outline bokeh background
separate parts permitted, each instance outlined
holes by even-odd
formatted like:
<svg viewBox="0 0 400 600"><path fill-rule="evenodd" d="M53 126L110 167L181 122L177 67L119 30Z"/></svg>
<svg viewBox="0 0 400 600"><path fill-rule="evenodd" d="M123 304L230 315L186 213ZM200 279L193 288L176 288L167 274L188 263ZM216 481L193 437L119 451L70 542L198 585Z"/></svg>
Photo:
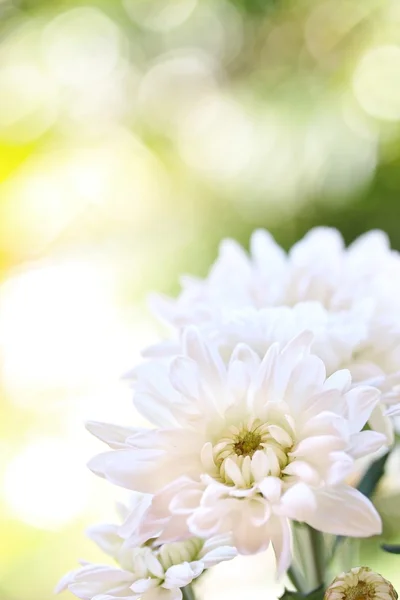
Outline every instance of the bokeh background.
<svg viewBox="0 0 400 600"><path fill-rule="evenodd" d="M317 223L339 227L348 242L367 229L381 228L388 232L394 247L400 249L400 5L397 0L105 0L78 2L71 0L0 0L0 600L51 600L55 582L81 558L96 560L100 556L83 535L88 524L114 518L113 502L124 494L99 480L84 467L87 460L102 447L83 430L86 418L138 424L140 419L131 406L131 394L119 377L137 361L142 347L153 341L160 332L145 303L150 290L177 293L179 273L205 274L223 237L232 236L246 245L254 227L268 227L286 248ZM273 579L271 557L262 555L219 567L206 582L206 599L275 598L280 588ZM399 540L400 462L395 456L377 495L385 517L384 540ZM362 544L362 560L400 585L400 557L383 554L376 539Z"/></svg>

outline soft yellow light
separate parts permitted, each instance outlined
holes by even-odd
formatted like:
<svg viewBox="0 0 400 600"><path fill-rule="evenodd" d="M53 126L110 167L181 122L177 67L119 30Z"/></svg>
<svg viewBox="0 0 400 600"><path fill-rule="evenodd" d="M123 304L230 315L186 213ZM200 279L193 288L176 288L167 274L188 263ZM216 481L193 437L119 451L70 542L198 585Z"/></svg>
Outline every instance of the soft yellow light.
<svg viewBox="0 0 400 600"><path fill-rule="evenodd" d="M399 78L400 66L400 46L394 45L387 45L372 49L363 56L355 72L353 80L353 87L354 93L361 107L370 115L377 118L392 121L396 121L400 120L400 82Z"/></svg>
<svg viewBox="0 0 400 600"><path fill-rule="evenodd" d="M9 65L1 69L0 74L0 135L2 139L25 143L38 137L46 131L53 123L57 115L57 92L51 80L38 65L26 63Z"/></svg>
<svg viewBox="0 0 400 600"><path fill-rule="evenodd" d="M206 55L202 53L185 49L184 51L169 52L160 56L156 63L151 67L141 81L139 89L139 100L142 110L151 121L160 127L171 131L172 136L175 132L176 128L192 107L197 104L202 96L216 90L217 85L214 62Z"/></svg>
<svg viewBox="0 0 400 600"><path fill-rule="evenodd" d="M253 158L254 144L254 130L252 121L240 104L219 94L208 94L200 98L182 121L179 133L179 148L183 158L191 166L204 175L218 181L238 179Z"/></svg>
<svg viewBox="0 0 400 600"><path fill-rule="evenodd" d="M33 156L7 181L0 187L0 250L20 260L46 252L49 245L66 231L66 235L73 234L75 225L79 228L88 216L95 227L108 227L120 221L139 230L142 219L148 219L160 203L167 203L170 190L169 176L154 154L125 129L111 128L98 145L88 144L79 148L51 146L37 156ZM101 210L97 211L93 204L101 205Z"/></svg>
<svg viewBox="0 0 400 600"><path fill-rule="evenodd" d="M39 528L48 529L57 529L76 518L85 508L89 498L90 476L85 467L82 455L79 451L79 447L74 450L74 445L58 439L47 438L33 443L25 447L10 463L5 473L3 490L6 502L14 515L24 522Z"/></svg>

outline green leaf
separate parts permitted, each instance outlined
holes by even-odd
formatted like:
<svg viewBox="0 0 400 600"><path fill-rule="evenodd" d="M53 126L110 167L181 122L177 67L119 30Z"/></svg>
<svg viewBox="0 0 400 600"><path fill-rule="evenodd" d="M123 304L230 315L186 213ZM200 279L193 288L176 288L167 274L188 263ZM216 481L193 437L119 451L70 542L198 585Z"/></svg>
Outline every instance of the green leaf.
<svg viewBox="0 0 400 600"><path fill-rule="evenodd" d="M285 590L284 594L278 599L281 600L296 600L304 598L304 597L301 593L293 591Z"/></svg>
<svg viewBox="0 0 400 600"><path fill-rule="evenodd" d="M307 599L310 600L323 600L324 596L325 588L323 587L319 587L319 588L313 591L306 596Z"/></svg>
<svg viewBox="0 0 400 600"><path fill-rule="evenodd" d="M324 594L324 587L319 587L319 588L307 594L303 594L299 592L286 590L279 600L323 600Z"/></svg>
<svg viewBox="0 0 400 600"><path fill-rule="evenodd" d="M389 553L396 554L400 554L400 545L393 545L383 544L382 547L383 550Z"/></svg>

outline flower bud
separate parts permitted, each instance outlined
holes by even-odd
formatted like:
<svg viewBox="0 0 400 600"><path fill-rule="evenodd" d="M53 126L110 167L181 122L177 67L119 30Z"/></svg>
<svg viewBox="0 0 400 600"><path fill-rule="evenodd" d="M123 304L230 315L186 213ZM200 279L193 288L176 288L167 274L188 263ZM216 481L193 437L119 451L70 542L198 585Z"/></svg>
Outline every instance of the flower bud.
<svg viewBox="0 0 400 600"><path fill-rule="evenodd" d="M324 596L324 600L397 600L398 595L390 582L385 579L379 574L374 572L369 567L355 567L346 573L342 573L336 577L327 589Z"/></svg>

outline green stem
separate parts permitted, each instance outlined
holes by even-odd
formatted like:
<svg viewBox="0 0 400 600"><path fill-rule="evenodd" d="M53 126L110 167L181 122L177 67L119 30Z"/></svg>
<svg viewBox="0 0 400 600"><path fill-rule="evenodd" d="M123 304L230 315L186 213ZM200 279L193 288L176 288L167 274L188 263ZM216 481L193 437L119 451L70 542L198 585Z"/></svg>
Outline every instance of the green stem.
<svg viewBox="0 0 400 600"><path fill-rule="evenodd" d="M301 593L305 593L307 590L304 584L304 581L297 569L292 565L287 571L287 575L290 581L297 591Z"/></svg>
<svg viewBox="0 0 400 600"><path fill-rule="evenodd" d="M325 577L326 563L325 551L324 538L322 533L316 530L309 526L309 533L316 574L317 582L317 588L324 584Z"/></svg>
<svg viewBox="0 0 400 600"><path fill-rule="evenodd" d="M304 593L308 593L315 589L319 588L324 582L325 576L325 551L323 534L315 530L303 523L293 522L293 559L292 570L294 570L296 578L301 587L297 589Z"/></svg>
<svg viewBox="0 0 400 600"><path fill-rule="evenodd" d="M193 590L191 585L190 584L181 589L182 593L182 600L196 600L196 598Z"/></svg>

